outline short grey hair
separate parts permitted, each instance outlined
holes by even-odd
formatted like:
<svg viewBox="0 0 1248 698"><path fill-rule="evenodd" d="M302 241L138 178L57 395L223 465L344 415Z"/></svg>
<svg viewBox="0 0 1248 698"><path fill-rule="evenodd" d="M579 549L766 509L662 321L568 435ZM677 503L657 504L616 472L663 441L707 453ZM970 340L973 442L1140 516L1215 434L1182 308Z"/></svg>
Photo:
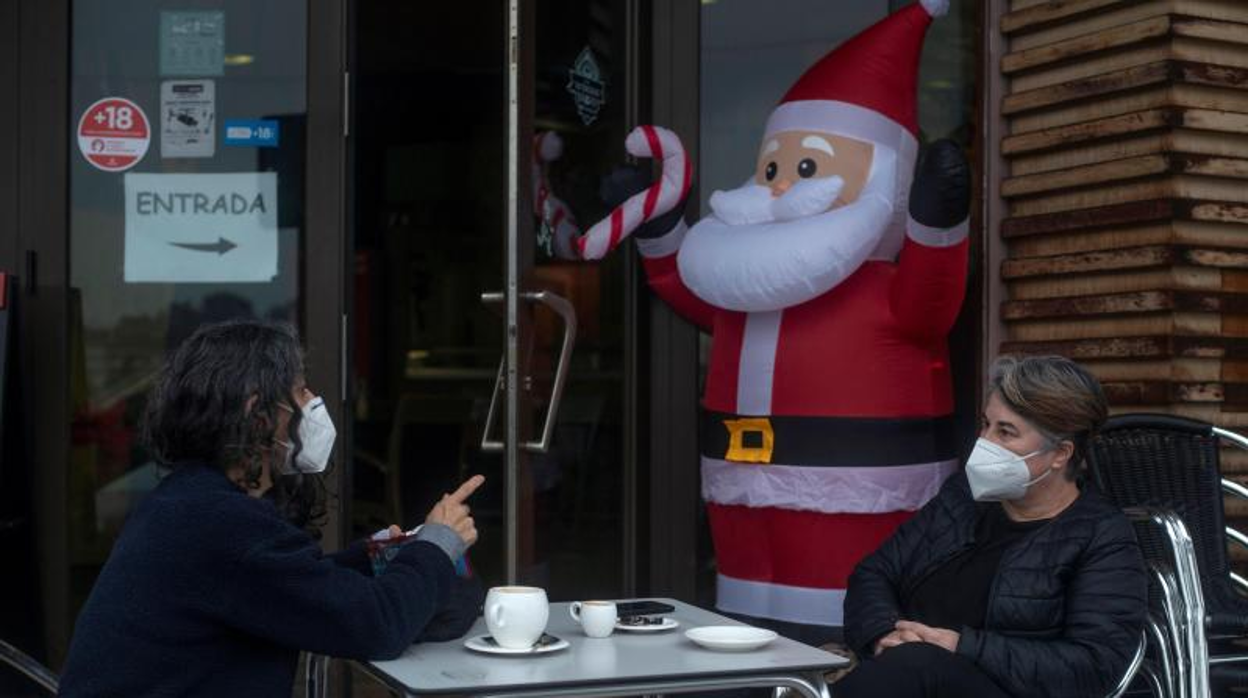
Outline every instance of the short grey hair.
<svg viewBox="0 0 1248 698"><path fill-rule="evenodd" d="M1067 478L1074 481L1081 475L1087 444L1108 418L1108 404L1100 383L1086 368L1065 357L1053 355L1043 356L1007 356L995 360L989 371L989 393L995 393L1003 403L1026 420L1054 444L1064 440L1072 441L1074 450L1066 469Z"/></svg>

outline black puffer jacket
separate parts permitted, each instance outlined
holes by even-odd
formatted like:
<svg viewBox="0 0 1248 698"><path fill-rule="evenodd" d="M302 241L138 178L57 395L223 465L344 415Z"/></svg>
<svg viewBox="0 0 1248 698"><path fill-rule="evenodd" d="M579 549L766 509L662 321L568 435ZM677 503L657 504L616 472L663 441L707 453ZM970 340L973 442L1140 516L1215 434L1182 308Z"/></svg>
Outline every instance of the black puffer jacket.
<svg viewBox="0 0 1248 698"><path fill-rule="evenodd" d="M956 652L970 658L1013 697L1103 697L1123 673L1138 644L1146 613L1146 579L1142 557L1129 522L1116 507L1087 489L1069 508L1004 551L990 594L983 629L963 628ZM972 498L964 473L951 477L939 493L875 552L863 560L850 578L844 607L846 640L860 656L868 657L876 640L894 629L895 621L905 618L905 601L918 582L954 555L972 546L978 508L997 504L977 504Z"/></svg>

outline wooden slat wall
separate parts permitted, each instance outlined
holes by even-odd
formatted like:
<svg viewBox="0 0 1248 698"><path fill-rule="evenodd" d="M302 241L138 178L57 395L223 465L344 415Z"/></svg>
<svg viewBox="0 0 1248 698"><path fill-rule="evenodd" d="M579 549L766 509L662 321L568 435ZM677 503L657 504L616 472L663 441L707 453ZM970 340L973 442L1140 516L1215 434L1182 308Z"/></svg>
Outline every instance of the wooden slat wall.
<svg viewBox="0 0 1248 698"><path fill-rule="evenodd" d="M1241 0L1012 0L1000 26L1010 52L999 61L1008 86L1000 107L1007 123L1001 149L1011 173L1000 185L1007 211L1000 230L1008 251L1000 272L1009 299L999 308L1007 339L1001 352L1058 353L1080 359L1103 381L1115 412L1150 411L1187 415L1233 429L1248 430L1248 3ZM1248 455L1227 453L1225 467L1234 478L1248 485ZM1248 506L1228 502L1228 515L1239 528L1248 530ZM1248 567L1248 556L1235 551L1241 567Z"/></svg>

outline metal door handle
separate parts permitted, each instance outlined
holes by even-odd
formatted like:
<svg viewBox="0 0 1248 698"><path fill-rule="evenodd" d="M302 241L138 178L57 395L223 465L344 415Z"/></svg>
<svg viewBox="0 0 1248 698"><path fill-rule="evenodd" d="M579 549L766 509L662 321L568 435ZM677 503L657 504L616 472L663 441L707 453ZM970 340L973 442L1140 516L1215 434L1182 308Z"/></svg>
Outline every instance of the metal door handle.
<svg viewBox="0 0 1248 698"><path fill-rule="evenodd" d="M577 322L574 308L569 301L549 291L523 292L520 297L527 301L541 303L551 308L564 321L564 331L562 345L540 440L522 442L520 446L527 451L535 453L546 453L550 445L562 396L566 382L577 329ZM504 355L499 368L487 415L480 448L486 452L501 452L504 448L504 442L490 439L496 415L498 394L505 388L504 381L506 359ZM487 303L498 303L504 301L504 293L482 293L482 302Z"/></svg>

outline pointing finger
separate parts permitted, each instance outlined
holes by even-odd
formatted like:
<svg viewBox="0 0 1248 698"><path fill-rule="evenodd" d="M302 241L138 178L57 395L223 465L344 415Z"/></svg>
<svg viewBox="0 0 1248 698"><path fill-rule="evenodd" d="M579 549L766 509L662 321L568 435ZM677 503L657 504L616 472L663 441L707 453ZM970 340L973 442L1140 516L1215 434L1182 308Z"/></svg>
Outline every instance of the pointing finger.
<svg viewBox="0 0 1248 698"><path fill-rule="evenodd" d="M448 498L452 503L461 504L478 489L485 480L484 476L476 475L463 483L452 495L451 493Z"/></svg>

